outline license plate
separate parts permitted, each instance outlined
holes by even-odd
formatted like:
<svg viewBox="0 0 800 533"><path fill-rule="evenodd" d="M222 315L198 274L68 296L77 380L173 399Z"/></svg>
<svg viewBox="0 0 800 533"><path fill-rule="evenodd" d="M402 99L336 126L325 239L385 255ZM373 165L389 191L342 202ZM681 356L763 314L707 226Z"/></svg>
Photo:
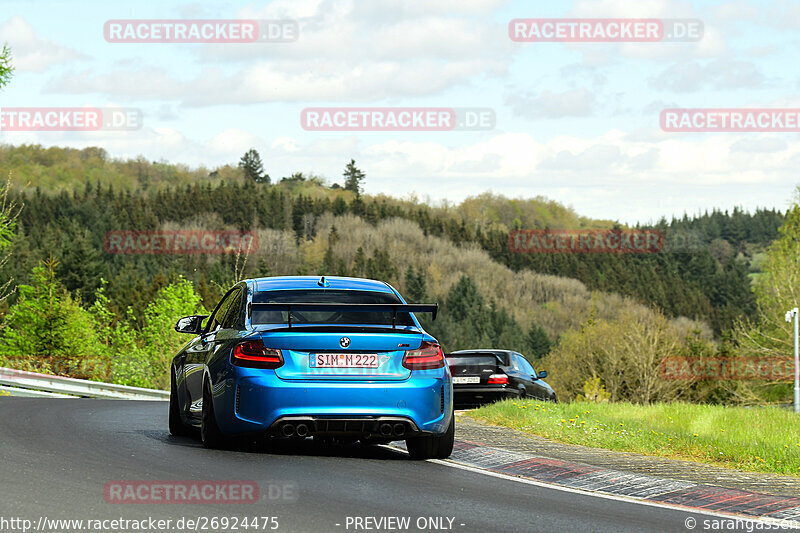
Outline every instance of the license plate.
<svg viewBox="0 0 800 533"><path fill-rule="evenodd" d="M377 368L379 364L378 354L357 354L311 354L309 358L309 367L314 368Z"/></svg>
<svg viewBox="0 0 800 533"><path fill-rule="evenodd" d="M453 384L475 384L480 383L480 377L453 377L452 380Z"/></svg>

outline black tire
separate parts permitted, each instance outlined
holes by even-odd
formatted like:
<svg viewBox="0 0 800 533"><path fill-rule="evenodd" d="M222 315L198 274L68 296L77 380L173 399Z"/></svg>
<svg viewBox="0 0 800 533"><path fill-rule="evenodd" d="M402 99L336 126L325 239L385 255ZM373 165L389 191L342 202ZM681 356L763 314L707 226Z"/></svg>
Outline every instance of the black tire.
<svg viewBox="0 0 800 533"><path fill-rule="evenodd" d="M171 369L171 383L169 403L169 430L172 435L177 436L186 436L190 434L190 430L183 422L180 415L180 410L174 374Z"/></svg>
<svg viewBox="0 0 800 533"><path fill-rule="evenodd" d="M224 448L226 444L226 439L218 427L215 416L211 391L209 384L205 382L203 388L202 419L201 417L201 440L204 447L211 449L215 449Z"/></svg>
<svg viewBox="0 0 800 533"><path fill-rule="evenodd" d="M455 423L455 415L451 413L451 421L445 433L441 435L428 435L420 437L414 437L406 439L407 449L412 459L420 460L431 459L446 459L451 455L454 445Z"/></svg>

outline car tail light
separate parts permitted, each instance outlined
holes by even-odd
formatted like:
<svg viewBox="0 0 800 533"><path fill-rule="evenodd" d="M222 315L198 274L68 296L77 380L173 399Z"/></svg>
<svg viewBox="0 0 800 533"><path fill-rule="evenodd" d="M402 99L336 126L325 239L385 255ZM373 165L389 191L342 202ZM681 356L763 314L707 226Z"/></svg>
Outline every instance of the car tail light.
<svg viewBox="0 0 800 533"><path fill-rule="evenodd" d="M491 374L488 379L488 384L508 384L508 376L505 374Z"/></svg>
<svg viewBox="0 0 800 533"><path fill-rule="evenodd" d="M246 341L235 346L233 350L232 361L234 365L245 367L272 369L278 368L284 364L283 358L280 350L276 349L266 348L261 340L255 341Z"/></svg>
<svg viewBox="0 0 800 533"><path fill-rule="evenodd" d="M419 349L411 350L406 351L403 359L402 366L410 370L417 370L441 368L444 367L445 361L441 348L438 344L426 341L423 341Z"/></svg>

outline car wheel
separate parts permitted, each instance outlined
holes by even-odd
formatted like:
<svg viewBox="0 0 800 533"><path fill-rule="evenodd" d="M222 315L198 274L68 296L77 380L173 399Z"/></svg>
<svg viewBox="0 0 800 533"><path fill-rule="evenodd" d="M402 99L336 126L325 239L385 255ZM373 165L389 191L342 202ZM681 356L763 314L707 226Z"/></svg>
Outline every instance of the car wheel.
<svg viewBox="0 0 800 533"><path fill-rule="evenodd" d="M406 439L407 449L412 459L422 460L427 459L445 459L451 455L454 445L455 423L455 415L451 413L451 421L446 432L442 435L434 435L410 438Z"/></svg>
<svg viewBox="0 0 800 533"><path fill-rule="evenodd" d="M207 381L203 387L203 396L201 426L201 440L204 447L213 449L222 448L225 443L225 439L218 426L216 420L210 386Z"/></svg>
<svg viewBox="0 0 800 533"><path fill-rule="evenodd" d="M169 430L172 435L177 436L185 436L189 434L190 430L183 422L180 415L180 410L177 392L177 387L175 382L174 373L171 374L171 384L169 402Z"/></svg>

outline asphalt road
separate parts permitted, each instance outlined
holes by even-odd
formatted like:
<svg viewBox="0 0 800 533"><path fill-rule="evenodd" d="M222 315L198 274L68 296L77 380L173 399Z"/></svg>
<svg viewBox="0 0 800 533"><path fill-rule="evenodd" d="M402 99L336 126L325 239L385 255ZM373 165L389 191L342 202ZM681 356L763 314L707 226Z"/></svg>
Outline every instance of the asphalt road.
<svg viewBox="0 0 800 533"><path fill-rule="evenodd" d="M709 516L539 487L434 463L411 461L403 452L385 447L321 446L309 440L276 446L240 448L234 451L207 450L191 438L174 438L167 433L167 403L68 399L4 398L0 398L0 527L3 531L22 531L8 519L30 519L35 527L40 519L145 519L150 517L173 520L171 531L187 530L174 528L177 519L207 517L277 517L277 531L454 531L461 532L608 531L686 531L685 520L691 516L700 523ZM103 493L107 483L129 480L250 480L259 484L259 501L249 504L130 504L108 503ZM355 518L410 517L408 528L375 529L377 522L363 520L359 529ZM259 519L259 532L266 521Z"/></svg>

